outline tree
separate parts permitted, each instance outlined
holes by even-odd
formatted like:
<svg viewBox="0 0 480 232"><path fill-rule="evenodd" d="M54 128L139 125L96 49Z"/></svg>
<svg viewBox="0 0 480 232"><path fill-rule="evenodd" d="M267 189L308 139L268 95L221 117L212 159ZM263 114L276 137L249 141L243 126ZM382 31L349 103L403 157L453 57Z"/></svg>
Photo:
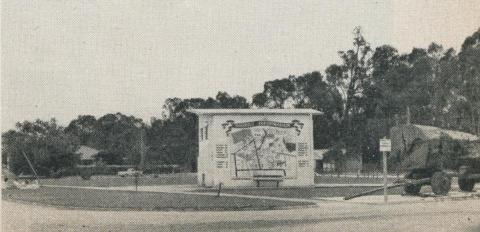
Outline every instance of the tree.
<svg viewBox="0 0 480 232"><path fill-rule="evenodd" d="M311 108L322 112L323 114L314 117L314 146L317 148L328 148L335 145L340 138L339 130L340 124L340 118L343 112L342 97L338 89L324 81L322 75L318 72L311 72L313 73L308 73L295 79L295 85L298 90L293 96L295 108Z"/></svg>
<svg viewBox="0 0 480 232"><path fill-rule="evenodd" d="M197 120L192 114L184 118L180 117L174 120L169 120L165 121L157 119L153 121L151 126L147 132L148 142L147 142L150 148L148 158L150 163L163 164L176 164L181 165L187 168L190 168L191 162L195 158L198 153Z"/></svg>
<svg viewBox="0 0 480 232"><path fill-rule="evenodd" d="M9 157L9 162L10 170L16 174L25 173L33 174L30 169L24 155L28 157L37 171L39 175L50 175L62 169L72 168L79 162L79 155L74 153L78 148L79 143L76 137L66 134L63 128L57 125L55 119L48 121L37 120L33 122L26 121L17 123L15 130L8 131L2 134L2 155Z"/></svg>
<svg viewBox="0 0 480 232"><path fill-rule="evenodd" d="M371 48L364 38L360 27L356 27L354 33L353 48L346 51L339 51L340 58L342 59L342 65L332 65L326 69L327 79L329 82L338 88L344 99L345 103L344 111L342 115L348 132L353 114L363 111L355 104L358 103L363 96L363 91L370 83L368 79L371 71L371 66L369 60L371 53Z"/></svg>
<svg viewBox="0 0 480 232"><path fill-rule="evenodd" d="M246 98L236 95L232 97L226 92L219 92L216 96L216 101L217 101L220 108L232 108L237 109L248 108L249 106L248 102L247 102ZM212 106L205 106L209 108Z"/></svg>
<svg viewBox="0 0 480 232"><path fill-rule="evenodd" d="M309 108L321 111L324 115L315 116L314 121L314 139L316 148L326 148L332 146L339 137L338 130L340 116L341 117L343 108L341 95L337 89L333 86L324 81L323 77L320 72L312 72L297 77L293 76L266 82L264 86L264 90L260 93L253 95L252 100L253 105L257 107L274 108L286 108L290 107L299 108Z"/></svg>
<svg viewBox="0 0 480 232"><path fill-rule="evenodd" d="M95 135L96 137L95 130L96 119L94 116L90 115L79 115L76 119L72 120L69 124L65 129L66 134L67 133L78 137L82 145L93 146L95 145Z"/></svg>
<svg viewBox="0 0 480 232"><path fill-rule="evenodd" d="M363 124L357 122L364 118L365 109L367 102L365 96L365 90L369 88L371 84L371 73L372 69L370 59L372 50L364 38L360 27L356 27L354 31L353 48L346 51L339 51L339 55L342 61L340 65L335 64L328 67L326 70L327 81L338 89L343 99L343 112L341 115L341 138L347 147L347 155L356 155L361 153L361 146L358 146L358 141L362 129L357 127Z"/></svg>
<svg viewBox="0 0 480 232"><path fill-rule="evenodd" d="M142 120L133 116L129 116L119 113L114 114L107 114L99 118L96 122L94 127L95 133L95 148L102 150L106 152L116 154L126 161L127 164L137 165L140 161L141 146L140 142L141 130L146 127ZM141 124L140 128L137 126Z"/></svg>
<svg viewBox="0 0 480 232"><path fill-rule="evenodd" d="M226 92L219 91L214 99L210 97L206 99L200 98L181 99L179 98L170 98L166 100L163 108L164 110L162 119L153 119L151 126L147 130L147 143L149 147L148 158L150 163L173 164L181 165L185 168L195 170L195 162L198 151L197 117L193 114L188 112L189 109L203 109L226 108L248 108L249 104L244 97L236 95L232 97Z"/></svg>
<svg viewBox="0 0 480 232"><path fill-rule="evenodd" d="M273 108L285 108L287 100L289 99L294 101L299 99L293 99L299 96L295 95L300 92L297 87L295 82L297 78L294 76L289 76L288 78L278 79L271 81L267 81L264 85L264 89L262 93L255 94L252 101L256 107Z"/></svg>
<svg viewBox="0 0 480 232"><path fill-rule="evenodd" d="M101 151L95 156L95 160L98 162L99 161L103 162L108 165L116 165L124 163L122 157L118 154L112 152L106 151Z"/></svg>
<svg viewBox="0 0 480 232"><path fill-rule="evenodd" d="M461 89L463 101L465 102L463 112L460 119L468 122L468 131L476 134L480 134L480 27L474 34L466 38L462 46L461 51L459 54L459 58L461 78L462 82Z"/></svg>
<svg viewBox="0 0 480 232"><path fill-rule="evenodd" d="M262 107L266 106L267 104L268 99L266 95L262 92L263 93L258 93L253 95L252 98L252 104L253 106Z"/></svg>

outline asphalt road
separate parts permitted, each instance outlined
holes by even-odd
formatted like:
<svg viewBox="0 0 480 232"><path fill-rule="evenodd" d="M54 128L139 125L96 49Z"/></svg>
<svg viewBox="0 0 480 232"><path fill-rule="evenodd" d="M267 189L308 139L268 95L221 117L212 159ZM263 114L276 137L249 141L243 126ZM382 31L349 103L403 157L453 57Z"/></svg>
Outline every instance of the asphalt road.
<svg viewBox="0 0 480 232"><path fill-rule="evenodd" d="M318 207L298 209L265 211L192 212L167 212L111 211L70 210L2 201L2 231L226 231L230 230L243 231L353 231L436 231L480 231L480 200L476 199L392 205L380 205L344 203L340 202L320 202Z"/></svg>

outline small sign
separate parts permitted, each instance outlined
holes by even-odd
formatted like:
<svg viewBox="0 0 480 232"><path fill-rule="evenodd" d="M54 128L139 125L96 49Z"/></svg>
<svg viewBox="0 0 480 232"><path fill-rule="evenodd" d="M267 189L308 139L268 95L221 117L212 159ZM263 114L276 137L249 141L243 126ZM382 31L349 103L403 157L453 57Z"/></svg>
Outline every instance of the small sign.
<svg viewBox="0 0 480 232"><path fill-rule="evenodd" d="M216 158L227 158L228 156L228 146L225 144L216 144Z"/></svg>
<svg viewBox="0 0 480 232"><path fill-rule="evenodd" d="M309 161L307 160L299 160L298 163L298 167L302 168L305 167L309 167Z"/></svg>
<svg viewBox="0 0 480 232"><path fill-rule="evenodd" d="M223 168L228 168L228 162L226 161L217 161L216 166L216 167L220 169Z"/></svg>
<svg viewBox="0 0 480 232"><path fill-rule="evenodd" d="M381 152L390 152L391 150L391 140L389 139L380 139L380 147L379 147Z"/></svg>
<svg viewBox="0 0 480 232"><path fill-rule="evenodd" d="M298 143L298 156L307 156L308 154L308 143Z"/></svg>

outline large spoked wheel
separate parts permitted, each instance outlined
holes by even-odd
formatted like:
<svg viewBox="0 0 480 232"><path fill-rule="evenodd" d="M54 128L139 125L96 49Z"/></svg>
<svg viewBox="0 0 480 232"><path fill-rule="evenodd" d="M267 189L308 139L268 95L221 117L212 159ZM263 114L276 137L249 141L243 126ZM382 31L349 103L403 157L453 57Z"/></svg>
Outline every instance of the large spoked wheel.
<svg viewBox="0 0 480 232"><path fill-rule="evenodd" d="M471 192L474 188L475 184L475 180L473 179L469 179L468 177L471 173L471 171L469 167L467 166L461 166L459 170L458 183L460 190L467 192Z"/></svg>
<svg viewBox="0 0 480 232"><path fill-rule="evenodd" d="M420 191L422 186L420 185L415 185L409 184L411 185L406 185L404 186L404 190L405 194L410 195L418 195Z"/></svg>
<svg viewBox="0 0 480 232"><path fill-rule="evenodd" d="M440 171L434 173L431 179L431 183L432 191L437 195L447 195L451 187L451 180L449 176L444 172Z"/></svg>

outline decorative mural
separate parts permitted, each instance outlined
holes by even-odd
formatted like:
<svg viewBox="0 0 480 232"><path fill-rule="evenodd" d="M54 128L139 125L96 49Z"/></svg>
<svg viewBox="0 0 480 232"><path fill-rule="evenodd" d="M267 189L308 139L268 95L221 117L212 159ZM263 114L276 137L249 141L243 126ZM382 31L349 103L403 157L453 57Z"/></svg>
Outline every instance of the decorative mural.
<svg viewBox="0 0 480 232"><path fill-rule="evenodd" d="M305 143L298 143L298 138L301 132L301 123L297 121L290 123L283 123L267 121L259 121L236 124L230 120L224 128L230 141L229 149L231 156L231 168L233 177L251 177L254 175L281 175L287 178L296 176L297 159L299 144L301 149L304 149Z"/></svg>

